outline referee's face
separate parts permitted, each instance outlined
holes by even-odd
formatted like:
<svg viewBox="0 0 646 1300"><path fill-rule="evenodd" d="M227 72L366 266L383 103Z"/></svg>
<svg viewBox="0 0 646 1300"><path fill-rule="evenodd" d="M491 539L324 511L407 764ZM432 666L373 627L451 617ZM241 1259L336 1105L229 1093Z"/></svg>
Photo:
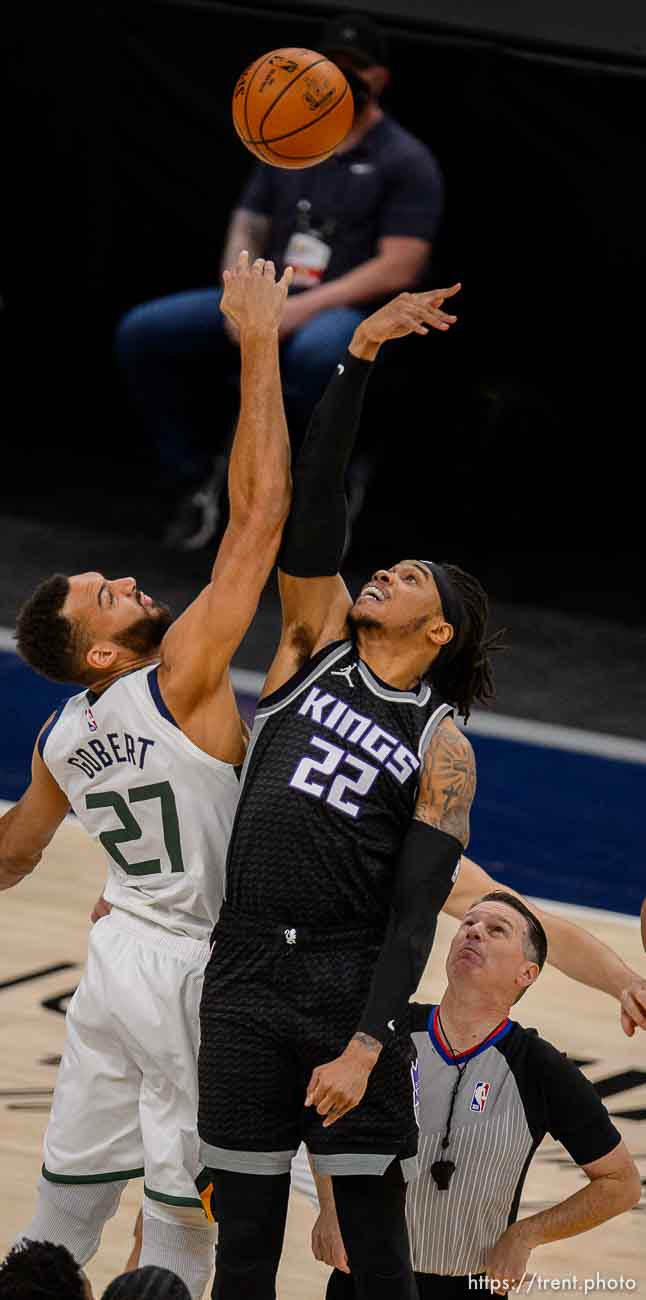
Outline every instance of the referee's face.
<svg viewBox="0 0 646 1300"><path fill-rule="evenodd" d="M525 955L527 924L526 919L513 908L502 902L484 901L476 904L469 909L452 942L447 959L446 967L449 983L457 990L473 989L491 998L492 1004L509 1008L521 992L534 982L539 972L538 965Z"/></svg>

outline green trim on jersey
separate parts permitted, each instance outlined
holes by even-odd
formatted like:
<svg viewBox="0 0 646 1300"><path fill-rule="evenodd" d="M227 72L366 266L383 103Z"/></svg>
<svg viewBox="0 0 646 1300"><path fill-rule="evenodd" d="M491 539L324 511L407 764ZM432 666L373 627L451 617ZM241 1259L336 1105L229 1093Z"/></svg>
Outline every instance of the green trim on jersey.
<svg viewBox="0 0 646 1300"><path fill-rule="evenodd" d="M43 1163L41 1171L42 1175L45 1179L54 1183L67 1184L80 1184L101 1183L113 1181L123 1181L144 1176L144 1168L142 1167L117 1172L89 1175L79 1175L73 1176L57 1174L48 1171Z"/></svg>
<svg viewBox="0 0 646 1300"><path fill-rule="evenodd" d="M194 1207L204 1210L203 1202L198 1198L184 1197L179 1197L166 1194L151 1190L144 1182L144 1194L151 1199L162 1203L179 1206Z"/></svg>

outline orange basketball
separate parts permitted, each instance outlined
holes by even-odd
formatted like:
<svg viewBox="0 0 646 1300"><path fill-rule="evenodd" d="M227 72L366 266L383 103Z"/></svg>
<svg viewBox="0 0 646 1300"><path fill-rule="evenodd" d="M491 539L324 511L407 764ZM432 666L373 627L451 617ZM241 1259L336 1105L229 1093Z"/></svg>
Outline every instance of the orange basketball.
<svg viewBox="0 0 646 1300"><path fill-rule="evenodd" d="M354 108L352 94L343 72L332 62L314 51L298 48L283 48L266 54L247 67L236 83L232 101L233 121L237 132L247 149L259 159L276 167L291 169L305 168L320 162L331 155L347 134L353 122Z"/></svg>

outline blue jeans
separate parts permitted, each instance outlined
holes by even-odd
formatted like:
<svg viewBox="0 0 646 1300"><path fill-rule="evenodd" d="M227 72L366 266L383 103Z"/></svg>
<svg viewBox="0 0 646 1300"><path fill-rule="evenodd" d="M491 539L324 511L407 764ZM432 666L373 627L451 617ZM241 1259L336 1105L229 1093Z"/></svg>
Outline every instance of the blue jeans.
<svg viewBox="0 0 646 1300"><path fill-rule="evenodd" d="M238 402L239 353L224 331L224 318L219 307L222 291L209 289L185 292L144 303L127 312L118 325L115 338L116 357L130 393L140 411L166 477L181 491L188 491L208 474L216 452L226 443ZM298 433L302 432L335 367L345 350L356 327L370 310L341 307L321 311L281 344L281 362L288 419Z"/></svg>

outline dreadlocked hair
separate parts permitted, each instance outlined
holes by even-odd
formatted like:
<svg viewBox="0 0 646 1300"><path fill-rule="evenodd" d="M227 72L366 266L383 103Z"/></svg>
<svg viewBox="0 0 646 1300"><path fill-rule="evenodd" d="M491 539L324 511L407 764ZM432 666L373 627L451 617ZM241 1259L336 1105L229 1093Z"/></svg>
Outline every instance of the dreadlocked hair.
<svg viewBox="0 0 646 1300"><path fill-rule="evenodd" d="M190 1294L184 1282L173 1272L165 1268L156 1266L145 1266L119 1276L112 1281L103 1294L102 1300L190 1300Z"/></svg>
<svg viewBox="0 0 646 1300"><path fill-rule="evenodd" d="M467 723L474 700L486 705L496 697L490 653L503 648L502 631L485 638L489 606L487 594L477 579L457 566L443 563L442 568L460 599L464 612L464 622L458 635L457 648L452 641L440 651L428 674L436 688L448 703L454 706Z"/></svg>
<svg viewBox="0 0 646 1300"><path fill-rule="evenodd" d="M37 1242L24 1239L21 1243L13 1247L0 1267L0 1300L83 1300L85 1293L84 1281L78 1265L66 1247L48 1242Z"/></svg>
<svg viewBox="0 0 646 1300"><path fill-rule="evenodd" d="M49 679L60 683L89 681L91 674L82 667L82 657L83 639L74 623L63 615L61 611L69 591L69 579L62 574L54 574L39 585L20 609L17 620L16 635L18 651L31 667Z"/></svg>

